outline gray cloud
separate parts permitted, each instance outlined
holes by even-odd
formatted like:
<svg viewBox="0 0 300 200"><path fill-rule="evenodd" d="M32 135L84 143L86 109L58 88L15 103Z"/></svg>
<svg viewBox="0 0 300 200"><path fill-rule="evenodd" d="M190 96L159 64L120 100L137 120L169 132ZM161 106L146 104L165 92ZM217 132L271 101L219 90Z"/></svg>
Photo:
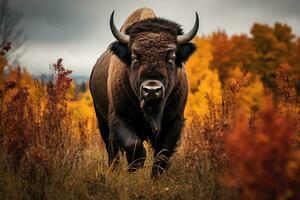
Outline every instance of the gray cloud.
<svg viewBox="0 0 300 200"><path fill-rule="evenodd" d="M296 35L300 34L300 0L246 0L242 1L234 0L212 0L208 1L200 0L132 0L113 0L109 1L101 0L11 0L10 3L13 8L23 13L22 25L26 32L29 38L26 44L26 52L20 61L34 73L41 73L48 72L49 64L53 62L59 57L63 57L65 65L73 69L75 74L89 74L93 65L103 50L105 50L110 42L114 40L110 32L108 22L112 10L116 10L115 23L120 27L128 15L136 9L143 7L148 7L153 8L157 15L174 20L183 25L184 30L190 29L194 22L194 12L197 10L200 18L200 34L208 34L218 29L225 29L229 34L240 33L249 33L251 25L255 22L259 22L271 24L277 21L287 23L292 26Z"/></svg>

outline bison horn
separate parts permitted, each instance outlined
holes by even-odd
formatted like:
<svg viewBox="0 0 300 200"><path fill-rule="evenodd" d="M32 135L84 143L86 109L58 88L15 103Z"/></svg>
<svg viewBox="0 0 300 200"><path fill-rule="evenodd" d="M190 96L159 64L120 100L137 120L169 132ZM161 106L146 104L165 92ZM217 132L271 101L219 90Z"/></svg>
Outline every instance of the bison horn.
<svg viewBox="0 0 300 200"><path fill-rule="evenodd" d="M184 44L188 42L194 38L194 37L197 33L199 26L199 20L197 12L196 13L196 20L193 28L187 33L186 34L177 36L177 43L180 44Z"/></svg>
<svg viewBox="0 0 300 200"><path fill-rule="evenodd" d="M124 44L128 44L129 42L129 35L123 33L119 31L116 27L114 23L114 11L113 11L110 18L110 26L112 33L117 40Z"/></svg>

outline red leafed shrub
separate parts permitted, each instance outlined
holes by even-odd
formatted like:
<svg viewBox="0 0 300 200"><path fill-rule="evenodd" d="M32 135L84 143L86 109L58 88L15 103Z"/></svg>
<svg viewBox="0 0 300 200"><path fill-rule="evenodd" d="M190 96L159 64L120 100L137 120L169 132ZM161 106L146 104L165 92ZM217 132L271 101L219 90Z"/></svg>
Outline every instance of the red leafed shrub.
<svg viewBox="0 0 300 200"><path fill-rule="evenodd" d="M11 101L7 103L5 111L4 111L2 102L3 98L1 98L0 124L2 132L1 137L5 149L10 161L12 167L16 168L25 154L25 150L26 150L30 142L31 132L33 131L31 113L33 112L31 106L30 108L28 100L29 96L27 87L22 86L18 86L16 94L12 96ZM5 93L12 89L16 86L14 81L7 81L4 85L3 90Z"/></svg>
<svg viewBox="0 0 300 200"><path fill-rule="evenodd" d="M277 116L272 108L267 108L260 113L258 120L253 128L249 130L247 120L240 120L244 123L239 123L226 138L225 148L228 158L229 166L229 170L224 179L227 184L241 189L241 194L243 199L300 199L300 161L299 150L294 148L292 139L295 134L295 130L294 125Z"/></svg>
<svg viewBox="0 0 300 200"><path fill-rule="evenodd" d="M45 105L41 107L41 102L36 105L31 98L29 87L21 81L22 77L21 71L17 70L18 76L11 76L11 80L5 81L0 87L0 148L5 154L8 162L13 169L16 170L23 166L34 166L38 164L37 160L43 161L47 157L45 152L55 153L59 152L63 155L64 153L62 148L65 144L67 139L69 139L70 131L72 125L69 111L67 109L67 100L66 95L67 91L71 86L70 70L66 70L62 65L62 58L52 65L54 75L53 80L48 82L46 89L47 92L44 98Z"/></svg>
<svg viewBox="0 0 300 200"><path fill-rule="evenodd" d="M58 59L57 63L54 63L52 66L53 69L55 74L55 80L53 81L49 81L47 85L47 104L46 111L48 111L50 115L50 116L54 116L58 118L60 117L64 117L66 114L67 104L67 100L66 95L67 91L71 86L72 78L69 77L72 72L71 70L68 70L63 67L62 63L62 59Z"/></svg>

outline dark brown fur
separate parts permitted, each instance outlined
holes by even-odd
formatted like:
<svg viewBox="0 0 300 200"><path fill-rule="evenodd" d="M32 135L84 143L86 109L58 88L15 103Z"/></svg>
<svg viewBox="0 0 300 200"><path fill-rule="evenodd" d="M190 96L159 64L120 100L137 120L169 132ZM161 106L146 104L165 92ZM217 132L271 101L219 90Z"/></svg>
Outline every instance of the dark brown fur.
<svg viewBox="0 0 300 200"><path fill-rule="evenodd" d="M129 166L130 171L142 166L146 156L145 150L143 146L143 141L148 140L154 149L154 156L157 157L152 170L152 177L156 177L164 171L168 166L168 159L176 149L176 145L179 139L184 120L183 115L188 93L188 85L185 68L183 64L194 51L195 49L194 45L190 43L180 46L176 44L176 38L177 34L183 34L179 25L170 21L156 18L153 12L148 9L142 9L133 13L134 17L129 16L136 21L127 22L130 26L124 24L122 29L127 31L131 39L128 46L115 41L104 54L100 57L95 65L91 75L90 88L93 98L101 134L106 146L109 156L109 162L118 162L118 154L119 150L125 150ZM151 107L150 112L140 107L140 97L139 90L142 82L149 79L155 79L161 81L165 88L165 93L162 102L157 106ZM174 65L168 63L170 51L176 51L176 61ZM159 131L155 134L150 120L154 120L158 125ZM138 55L138 64L132 63L131 55ZM145 18L145 13L150 16ZM165 159L160 159L160 154Z"/></svg>

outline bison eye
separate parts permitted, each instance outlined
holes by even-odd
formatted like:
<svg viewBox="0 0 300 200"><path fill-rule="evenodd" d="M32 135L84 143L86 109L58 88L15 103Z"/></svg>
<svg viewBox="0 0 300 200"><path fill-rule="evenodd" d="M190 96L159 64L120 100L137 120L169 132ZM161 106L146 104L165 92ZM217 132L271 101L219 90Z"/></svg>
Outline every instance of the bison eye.
<svg viewBox="0 0 300 200"><path fill-rule="evenodd" d="M132 61L132 67L135 68L139 65L139 61L136 55L132 55L131 59Z"/></svg>
<svg viewBox="0 0 300 200"><path fill-rule="evenodd" d="M169 55L167 60L167 64L170 66L173 66L175 63L176 55L175 57L175 52L170 54Z"/></svg>
<svg viewBox="0 0 300 200"><path fill-rule="evenodd" d="M171 58L169 59L168 60L168 64L173 64L171 65L175 64L175 58Z"/></svg>

